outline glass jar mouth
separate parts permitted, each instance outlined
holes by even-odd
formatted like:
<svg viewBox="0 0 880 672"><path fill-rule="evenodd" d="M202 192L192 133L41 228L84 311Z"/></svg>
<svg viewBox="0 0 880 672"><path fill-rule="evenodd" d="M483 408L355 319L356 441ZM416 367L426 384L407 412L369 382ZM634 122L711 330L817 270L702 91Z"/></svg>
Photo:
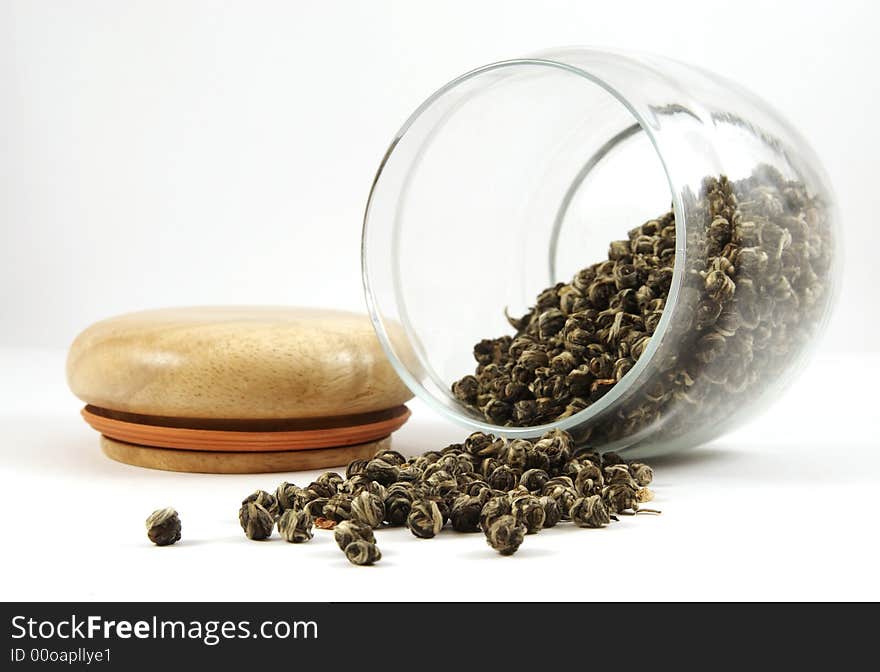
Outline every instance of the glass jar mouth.
<svg viewBox="0 0 880 672"><path fill-rule="evenodd" d="M368 312L382 348L398 375L416 396L437 413L471 430L513 438L532 438L553 430L565 430L586 426L626 396L653 359L669 327L684 281L687 224L685 210L680 193L676 190L656 136L649 121L610 83L588 71L562 62L540 58L523 58L495 62L470 71L454 79L429 96L409 117L394 137L383 157L372 182L363 220L361 255L362 279ZM432 370L430 364L424 361L419 362L432 375L439 389L446 389L446 394L454 401L453 405L444 404L414 376L395 348L377 301L367 243L371 213L377 189L387 164L395 149L418 119L446 94L477 77L495 71L524 66L535 66L552 68L573 74L602 89L613 97L629 114L635 123L625 131L609 139L600 150L586 161L582 170L572 179L572 189L619 143L639 132L644 132L650 142L666 178L675 220L676 237L672 278L667 300L658 323L644 351L625 375L612 386L606 394L585 408L567 417L544 424L529 426L502 426L489 423L473 415L451 395L451 391ZM402 326L410 341L418 340L404 318ZM549 252L551 276L554 268L554 247L557 242L555 236ZM559 220L568 204L564 200L557 215L557 233ZM396 300L403 304L398 288L395 284ZM400 221L395 221L393 225L396 233ZM390 264L397 264L393 256ZM613 444L602 449L613 449Z"/></svg>

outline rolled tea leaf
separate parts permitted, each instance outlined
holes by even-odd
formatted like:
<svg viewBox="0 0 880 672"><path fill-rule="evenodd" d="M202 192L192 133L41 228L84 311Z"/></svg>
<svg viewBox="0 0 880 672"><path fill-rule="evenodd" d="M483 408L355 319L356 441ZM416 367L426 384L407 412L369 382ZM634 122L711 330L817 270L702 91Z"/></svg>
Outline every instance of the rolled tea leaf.
<svg viewBox="0 0 880 672"><path fill-rule="evenodd" d="M181 523L178 514L175 509L169 507L154 511L146 520L146 526L148 538L155 544L159 546L163 546L172 545L181 539Z"/></svg>

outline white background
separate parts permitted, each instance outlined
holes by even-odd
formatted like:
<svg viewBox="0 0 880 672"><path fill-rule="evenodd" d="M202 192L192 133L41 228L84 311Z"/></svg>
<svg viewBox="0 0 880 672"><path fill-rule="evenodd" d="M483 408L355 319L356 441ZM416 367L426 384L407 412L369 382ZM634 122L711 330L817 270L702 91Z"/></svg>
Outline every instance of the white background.
<svg viewBox="0 0 880 672"><path fill-rule="evenodd" d="M880 467L875 378L880 374L880 307L876 298L877 158L880 154L877 4L869 2L399 2L37 2L0 0L0 363L0 488L11 507L4 533L16 548L1 557L0 599L600 599L809 599L880 598L873 561L879 551L873 514ZM146 307L204 303L280 303L362 308L358 248L361 218L373 174L390 138L413 108L447 80L477 65L567 43L649 50L703 65L744 83L781 110L807 137L822 158L836 188L847 248L840 305L814 365L771 414L717 443L657 464L659 518L640 517L595 534L558 529L529 538L518 556L495 562L480 538L450 534L435 542L415 542L404 530L384 533L385 561L371 571L349 568L325 535L304 547L243 541L235 519L236 502L255 487L272 487L280 478L164 474L118 465L102 458L63 381L63 351L78 331L99 318ZM413 420L395 439L405 453L440 447L462 435L415 403ZM168 502L180 508L187 542L169 550L149 547L140 526L149 511ZM111 524L96 533L87 522L95 504L112 504ZM241 568L266 568L263 586ZM423 579L433 566L442 578Z"/></svg>
<svg viewBox="0 0 880 672"><path fill-rule="evenodd" d="M66 346L79 330L101 317L146 307L208 303L308 304L363 308L358 266L361 218L374 172L395 131L423 99L453 77L480 65L558 45L591 44L646 50L697 63L744 83L782 111L804 134L824 160L839 199L847 249L846 272L840 307L826 344L834 350L877 350L880 315L874 295L877 173L880 133L874 112L880 104L876 31L880 14L873 2L675 2L276 2L57 2L0 0L0 214L4 234L0 252L0 343Z"/></svg>
<svg viewBox="0 0 880 672"><path fill-rule="evenodd" d="M880 464L880 419L872 386L858 377L850 395L816 395L830 384L828 372L857 368L869 379L880 376L880 356L821 356L783 400L753 424L694 451L655 461L655 505L663 514L632 516L601 530L582 530L567 523L526 538L519 552L508 559L497 555L479 534L460 534L445 528L435 540L418 540L401 527L375 533L384 559L372 568L349 566L328 532L319 530L308 544L287 544L276 535L266 543L246 540L236 517L240 500L257 488L272 490L283 479L306 486L317 472L223 476L161 472L118 464L101 455L96 434L83 424L59 374L64 353L0 350L0 368L23 382L14 395L0 396L0 487L6 502L0 570L0 600L231 600L330 601L363 600L875 600L879 600L877 499ZM413 418L394 437L396 447L411 454L462 440L462 430L444 422L419 403L412 402ZM157 548L147 540L142 522L154 508L176 506L183 523L183 540L173 547Z"/></svg>

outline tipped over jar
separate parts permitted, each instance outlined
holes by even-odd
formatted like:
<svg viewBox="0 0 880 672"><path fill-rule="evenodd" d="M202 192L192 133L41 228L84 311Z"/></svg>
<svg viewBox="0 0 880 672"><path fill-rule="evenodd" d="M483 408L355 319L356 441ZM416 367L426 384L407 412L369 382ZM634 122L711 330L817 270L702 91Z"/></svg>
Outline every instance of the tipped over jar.
<svg viewBox="0 0 880 672"><path fill-rule="evenodd" d="M736 84L701 69L659 57L583 49L563 49L481 67L445 85L418 108L395 137L376 175L364 219L362 258L367 304L380 341L402 380L432 408L474 431L529 439L556 428L570 432L579 445L644 457L694 446L718 436L767 407L792 380L828 318L837 286L838 235L833 196L822 166L803 138L766 103Z"/></svg>

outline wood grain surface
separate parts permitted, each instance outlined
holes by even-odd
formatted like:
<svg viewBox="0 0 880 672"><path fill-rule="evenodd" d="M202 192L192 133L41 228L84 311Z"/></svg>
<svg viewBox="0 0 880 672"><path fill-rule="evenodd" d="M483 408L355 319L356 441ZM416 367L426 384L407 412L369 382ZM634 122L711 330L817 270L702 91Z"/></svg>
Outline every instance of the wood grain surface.
<svg viewBox="0 0 880 672"><path fill-rule="evenodd" d="M413 396L385 357L368 316L341 311L284 307L223 307L218 306L151 310L119 316L96 323L77 336L68 353L67 374L70 390L88 404L119 411L160 416L208 418L309 418L367 413L400 406Z"/></svg>
<svg viewBox="0 0 880 672"><path fill-rule="evenodd" d="M309 450L258 452L221 452L182 450L139 446L101 436L101 447L104 454L116 461L135 466L168 471L198 473L231 474L283 472L313 470L344 466L353 459L369 459L377 452L391 447L391 436L367 443L344 447Z"/></svg>

